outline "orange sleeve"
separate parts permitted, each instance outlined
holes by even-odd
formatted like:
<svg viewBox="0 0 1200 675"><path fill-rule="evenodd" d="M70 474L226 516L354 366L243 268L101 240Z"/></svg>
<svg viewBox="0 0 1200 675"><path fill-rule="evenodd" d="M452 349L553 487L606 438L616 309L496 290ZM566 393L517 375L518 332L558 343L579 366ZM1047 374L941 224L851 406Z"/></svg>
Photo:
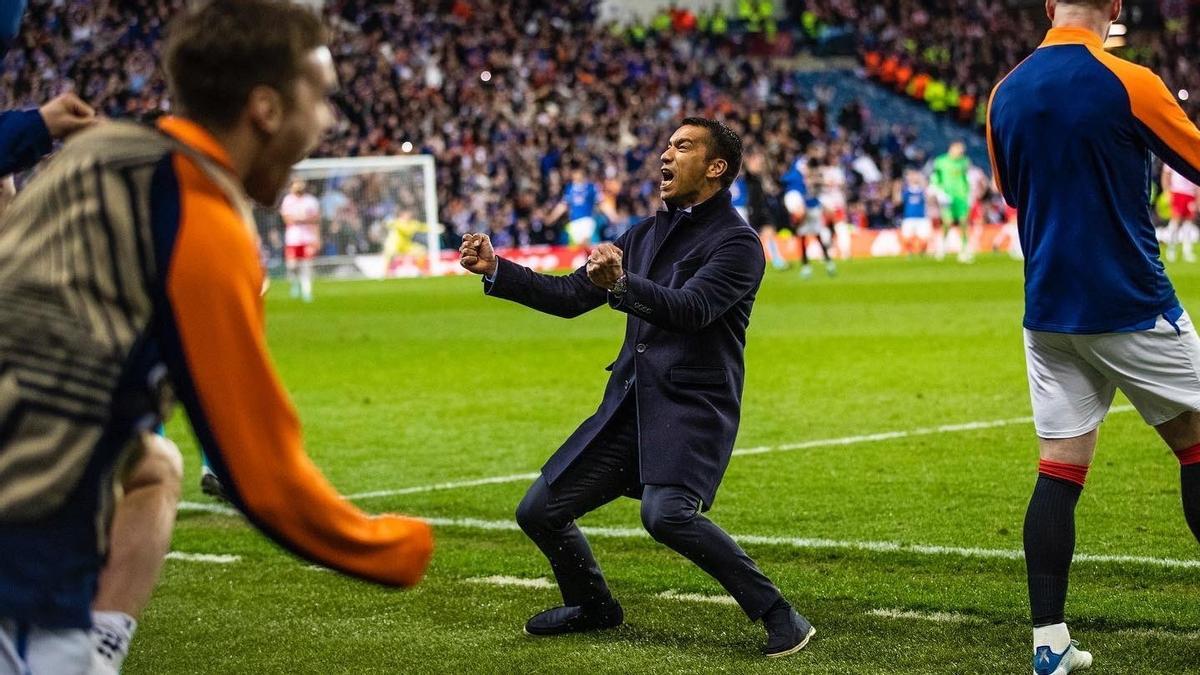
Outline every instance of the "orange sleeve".
<svg viewBox="0 0 1200 675"><path fill-rule="evenodd" d="M1170 166L1193 182L1200 184L1200 132L1187 115L1161 79L1151 71L1102 51L1093 50L1095 57L1117 76L1127 90L1133 116L1140 126L1144 139L1151 150Z"/></svg>
<svg viewBox="0 0 1200 675"><path fill-rule="evenodd" d="M222 195L190 160L177 155L173 160L179 188L178 223L165 282L168 343L175 343L183 362L172 369L173 379L203 448L229 490L234 502L259 529L298 555L353 576L386 585L411 586L421 579L434 549L431 530L424 521L394 515L370 517L339 496L303 451L299 419L270 361L264 331L260 265L251 234Z"/></svg>
<svg viewBox="0 0 1200 675"><path fill-rule="evenodd" d="M1001 78L990 93L987 103L985 132L993 178L997 190L1009 206L1015 206L1010 195L1005 192L1005 188L996 151L992 119L994 112L994 105L997 94L1008 78L1029 60L1032 55L1026 57L1015 67Z"/></svg>
<svg viewBox="0 0 1200 675"><path fill-rule="evenodd" d="M988 109L986 115L986 125L985 132L993 180L999 194L1006 197L996 156L996 152L993 138L992 119L992 106L994 102L996 94L1003 82L1003 80L993 88L988 101Z"/></svg>

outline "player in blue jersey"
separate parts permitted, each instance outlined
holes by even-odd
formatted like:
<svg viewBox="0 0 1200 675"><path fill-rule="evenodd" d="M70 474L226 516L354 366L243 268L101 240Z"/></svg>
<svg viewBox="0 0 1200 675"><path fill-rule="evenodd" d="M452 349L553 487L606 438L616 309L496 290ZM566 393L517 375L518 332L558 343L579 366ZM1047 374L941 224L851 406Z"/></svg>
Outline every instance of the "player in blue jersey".
<svg viewBox="0 0 1200 675"><path fill-rule="evenodd" d="M731 202L735 209L744 220L749 221L749 212L748 208L749 198L745 177L739 175L730 187Z"/></svg>
<svg viewBox="0 0 1200 675"><path fill-rule="evenodd" d="M806 159L802 156L797 156L780 179L783 191L785 207L797 222L801 219L805 210L804 199L808 196L809 192L805 175L806 171Z"/></svg>
<svg viewBox="0 0 1200 675"><path fill-rule="evenodd" d="M1064 617L1075 530L1074 511L1095 453L1098 428L1119 388L1178 457L1184 514L1193 534L1200 537L1200 340L1164 271L1149 206L1151 152L1194 183L1200 183L1200 133L1156 74L1104 52L1104 40L1122 9L1122 0L1047 0L1047 11L1054 25L1040 47L995 87L989 109L987 134L996 182L1006 200L1018 209L1020 238L1025 258L1025 348L1033 411L1040 449L1039 475L1025 520L1024 539L1034 638L1033 670L1037 675L1061 675L1090 666L1093 658L1072 642ZM1158 670L1146 663L1145 673Z"/></svg>
<svg viewBox="0 0 1200 675"><path fill-rule="evenodd" d="M909 256L922 255L926 252L933 232L932 223L928 210L929 192L927 183L922 173L914 169L905 170L905 178L902 184L897 185L892 200L901 206L901 223L900 234L903 248Z"/></svg>
<svg viewBox="0 0 1200 675"><path fill-rule="evenodd" d="M821 193L823 188L821 168L817 159L813 158L808 161L807 173L812 179L811 187L812 193L805 195L798 208L793 204L789 211L795 208L799 219L795 225L801 257L800 275L803 280L811 279L812 275L809 257L810 237L819 246L827 275L831 277L835 276L837 269L829 251L828 232L829 211L817 195Z"/></svg>
<svg viewBox="0 0 1200 675"><path fill-rule="evenodd" d="M600 198L600 189L595 183L588 181L582 166L574 166L571 172L572 178L570 183L565 187L562 199L549 214L548 221L552 223L557 221L564 213L568 214L568 224L567 229L569 241L572 245L589 245L594 242L597 231L597 214Z"/></svg>

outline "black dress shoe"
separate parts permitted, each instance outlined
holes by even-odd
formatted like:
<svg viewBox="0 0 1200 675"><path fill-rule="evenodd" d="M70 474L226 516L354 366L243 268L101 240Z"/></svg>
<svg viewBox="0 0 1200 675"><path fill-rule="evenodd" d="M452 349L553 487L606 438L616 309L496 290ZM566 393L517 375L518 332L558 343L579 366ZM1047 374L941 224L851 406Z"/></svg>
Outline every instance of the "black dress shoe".
<svg viewBox="0 0 1200 675"><path fill-rule="evenodd" d="M768 634L766 644L762 651L767 657L776 658L793 654L803 649L809 642L816 632L807 619L795 611L791 606L785 603L763 616L763 622Z"/></svg>
<svg viewBox="0 0 1200 675"><path fill-rule="evenodd" d="M617 627L623 623L623 609L617 601L613 600L608 603L583 607L579 606L567 606L550 609L536 615L527 622L524 629L526 634L534 636L549 636L607 629Z"/></svg>

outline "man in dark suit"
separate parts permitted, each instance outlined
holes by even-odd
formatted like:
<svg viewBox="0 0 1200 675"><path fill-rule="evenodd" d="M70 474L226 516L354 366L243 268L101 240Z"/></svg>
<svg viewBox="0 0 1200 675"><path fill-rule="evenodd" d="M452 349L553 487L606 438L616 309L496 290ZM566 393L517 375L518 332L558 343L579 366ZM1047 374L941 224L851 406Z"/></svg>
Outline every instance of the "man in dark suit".
<svg viewBox="0 0 1200 675"><path fill-rule="evenodd" d="M706 517L731 456L739 421L744 375L745 331L766 264L759 238L733 208L728 188L740 171L742 140L721 122L689 117L672 136L662 157L661 197L668 208L637 225L612 244L597 246L585 265L566 277L540 274L496 256L486 235L467 235L460 250L464 268L484 276L485 292L561 317L571 318L604 305L628 315L624 341L597 412L581 424L545 465L516 511L517 522L549 559L566 605L535 615L524 627L530 635L553 635L615 627L623 622L623 611L611 593L575 519L621 496L640 498L642 523L655 539L687 557L722 584L752 620L762 619L768 635L764 654L780 657L801 650L815 632L729 536Z"/></svg>

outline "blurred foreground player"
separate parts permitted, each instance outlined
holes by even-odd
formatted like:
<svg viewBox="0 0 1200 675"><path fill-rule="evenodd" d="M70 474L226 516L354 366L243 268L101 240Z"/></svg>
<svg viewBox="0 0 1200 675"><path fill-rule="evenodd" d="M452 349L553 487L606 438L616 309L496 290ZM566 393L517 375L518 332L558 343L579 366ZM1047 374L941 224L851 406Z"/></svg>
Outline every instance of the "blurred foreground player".
<svg viewBox="0 0 1200 675"><path fill-rule="evenodd" d="M741 138L721 123L700 118L685 118L663 154L660 193L667 209L633 227L613 244L599 245L584 266L567 276L544 275L496 256L486 235L467 235L461 247L463 268L484 276L486 293L569 319L604 305L627 314L626 335L600 405L548 461L518 507L516 521L549 560L565 604L536 615L524 627L529 635L546 636L611 628L623 623L623 609L612 595L576 519L624 495L640 499L642 524L653 538L688 558L721 583L752 621L762 620L768 634L764 654L774 658L801 651L815 632L732 539L702 513L710 508L731 456L739 421L744 374L745 331L766 264L758 237L733 208L729 190L742 162Z"/></svg>
<svg viewBox="0 0 1200 675"><path fill-rule="evenodd" d="M366 580L403 587L419 582L432 552L432 538L426 523L399 517L368 518L338 496L303 453L297 416L269 362L263 331L261 277L248 198L274 203L294 163L310 151L332 119L326 96L336 79L318 19L306 10L275 0L217 0L184 13L171 30L164 61L177 113L156 128L108 123L75 137L12 204L0 235L0 405L7 434L0 449L0 672L81 673L91 668L90 611L104 557L119 467L137 464L144 436L170 409L172 390L184 403L196 434L232 501L265 534L300 556Z"/></svg>
<svg viewBox="0 0 1200 675"><path fill-rule="evenodd" d="M1193 534L1200 536L1200 340L1164 272L1149 206L1150 153L1154 153L1193 182L1200 182L1200 135L1157 75L1103 51L1104 40L1122 8L1122 0L1048 0L1046 9L1054 25L1040 48L995 87L988 122L988 139L998 188L1020 212L1020 238L1025 257L1025 348L1033 410L1040 449L1039 475L1025 521L1024 539L1034 634L1033 670L1040 675L1060 675L1090 666L1093 658L1073 643L1063 618L1075 537L1074 511L1096 448L1098 428L1119 388L1176 454L1180 463L1184 514Z"/></svg>

